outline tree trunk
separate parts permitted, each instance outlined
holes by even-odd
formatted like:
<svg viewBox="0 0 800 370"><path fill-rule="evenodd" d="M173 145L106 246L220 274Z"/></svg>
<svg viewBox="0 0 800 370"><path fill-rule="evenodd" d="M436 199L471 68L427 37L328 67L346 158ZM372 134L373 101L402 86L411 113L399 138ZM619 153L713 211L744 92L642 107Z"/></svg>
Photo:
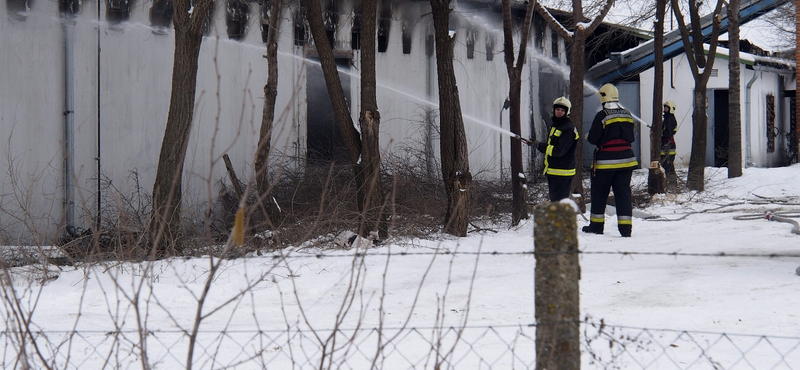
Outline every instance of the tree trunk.
<svg viewBox="0 0 800 370"><path fill-rule="evenodd" d="M181 229L182 172L192 124L196 89L196 79L198 68L198 60L202 39L202 27L205 20L204 16L191 17L191 14L206 15L212 0L200 0L196 5L187 0L176 0L175 5L174 27L175 31L175 47L170 104L165 131L160 153L153 193L153 205L149 229L151 245L154 257L161 257L174 254L179 249ZM193 6L197 7L191 12Z"/></svg>
<svg viewBox="0 0 800 370"><path fill-rule="evenodd" d="M256 151L255 161L256 179L258 195L258 204L266 219L267 226L273 228L275 224L280 222L280 213L270 194L271 188L269 169L269 153L271 149L271 135L273 127L274 113L277 96L278 74L278 63L277 59L278 41L282 16L282 2L278 0L272 0L269 13L267 51L268 78L264 88L265 98L258 144Z"/></svg>
<svg viewBox="0 0 800 370"><path fill-rule="evenodd" d="M383 191L381 183L380 165L381 161L379 140L380 116L378 108L376 93L376 64L375 60L377 19L377 0L364 0L362 4L361 90L361 108L359 121L361 129L362 151L362 169L364 198L361 216L360 234L364 236L371 231L378 231L381 238L388 236L388 221L386 217L386 211L383 201Z"/></svg>
<svg viewBox="0 0 800 370"><path fill-rule="evenodd" d="M526 178L523 165L521 141L517 139L511 138L510 142L512 186L512 226L518 225L521 220L529 218L528 212L527 201ZM510 77L509 98L510 105L509 112L510 129L513 134L521 135L521 116L520 111L521 97L521 78L520 73L514 73L513 77Z"/></svg>
<svg viewBox="0 0 800 370"><path fill-rule="evenodd" d="M576 173L573 179L572 187L575 194L583 194L583 170L582 149L585 138L583 127L583 118L584 100L583 96L584 86L584 81L585 35L580 28L574 32L570 45L570 101L573 105L570 109L570 115L582 140L576 141Z"/></svg>
<svg viewBox="0 0 800 370"><path fill-rule="evenodd" d="M733 178L742 176L742 168L743 164L742 155L741 99L740 97L741 89L739 47L739 33L740 19L739 15L740 5L740 0L730 0L728 12L729 32L729 90L728 115L729 119L728 124L729 135L728 140L728 177Z"/></svg>
<svg viewBox="0 0 800 370"><path fill-rule="evenodd" d="M663 47L664 41L664 21L666 10L666 0L657 0L656 7L656 18L654 34L654 88L652 106L653 111L652 124L650 134L650 159L651 163L661 163L661 137L663 113L663 87L664 65ZM648 194L666 193L666 182L662 181L664 178L663 170L659 170L659 166L651 166L648 175Z"/></svg>
<svg viewBox="0 0 800 370"><path fill-rule="evenodd" d="M514 58L513 27L511 19L511 13L510 0L503 0L504 58L509 79L509 113L510 131L519 136L521 135L521 82L523 67L525 62L531 21L534 7L533 3L528 4L520 39L520 48L515 65ZM526 178L523 165L521 141L515 138L509 138L510 142L512 189L512 226L517 226L522 219L528 219L527 194Z"/></svg>
<svg viewBox="0 0 800 370"><path fill-rule="evenodd" d="M453 64L453 54L454 40L449 35L449 26L450 0L430 0L431 4L435 31L435 45L437 65L437 75L440 105L440 151L442 167L442 174L448 201L445 219L444 232L457 236L466 236L469 218L468 211L469 193L472 177L469 167L466 137Z"/></svg>
<svg viewBox="0 0 800 370"><path fill-rule="evenodd" d="M706 156L707 138L707 122L708 118L706 114L706 94L707 88L705 84L700 84L696 83L694 94L694 106L692 118L693 126L692 144L687 185L690 190L700 191L704 190L704 173Z"/></svg>

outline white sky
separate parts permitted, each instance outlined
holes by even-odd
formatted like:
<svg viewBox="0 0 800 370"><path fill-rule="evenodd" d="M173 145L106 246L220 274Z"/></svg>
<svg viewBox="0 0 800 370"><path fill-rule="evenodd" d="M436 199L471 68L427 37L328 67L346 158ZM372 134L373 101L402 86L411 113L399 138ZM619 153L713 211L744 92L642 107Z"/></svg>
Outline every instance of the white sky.
<svg viewBox="0 0 800 370"><path fill-rule="evenodd" d="M205 308L194 369L221 368L241 360L236 369L262 369L261 361L276 369L315 368L321 356L311 327L324 339L336 325L336 318L349 286L356 297L338 328L354 338L339 336L334 361L348 362L345 368L364 369L376 351L376 330L352 331L383 326L385 336L401 333L384 351L382 369L432 368L429 349L441 333L445 349L452 347L458 327L467 326L449 362L459 369L533 368L534 279L535 258L525 252L533 251L532 220L510 230L504 225L494 226L497 232L476 232L467 237L398 241L372 249L354 284L352 251L296 250L284 263L265 255L226 260L212 286ZM747 168L741 178L727 180L726 169L708 168L705 192L656 197L652 206L635 211L637 216L658 215L658 220L634 219L632 239L618 236L615 217L608 214L605 235L578 234L581 270L581 318L608 325L601 336L592 325L583 325L582 359L585 369L604 368L619 351L612 368L686 369L709 368L713 359L727 369L763 369L762 365L777 363L780 370L800 367L800 277L794 271L800 264L800 235L794 234L790 223L768 221L764 216L769 210L800 218L800 164L789 167L769 169ZM39 344L46 357L64 337L62 331L78 330L78 335L57 350L62 364L70 357L71 368L101 369L106 360L125 369L139 368L137 320L151 332L147 340L149 362L162 369L185 368L187 340L181 331L190 331L209 263L208 258L161 260L146 274L142 265L124 263L91 268L51 267L45 280L33 267L13 269L14 286L24 312L33 312L33 329L49 337L51 345ZM634 187L644 188L647 170L638 170ZM588 214L576 216L577 228L586 225ZM3 360L6 368L13 362L8 345ZM111 346L117 329L122 339L117 349ZM755 215L753 220L734 220L734 216ZM137 305L129 298L140 292ZM10 316L7 302L1 312Z"/></svg>

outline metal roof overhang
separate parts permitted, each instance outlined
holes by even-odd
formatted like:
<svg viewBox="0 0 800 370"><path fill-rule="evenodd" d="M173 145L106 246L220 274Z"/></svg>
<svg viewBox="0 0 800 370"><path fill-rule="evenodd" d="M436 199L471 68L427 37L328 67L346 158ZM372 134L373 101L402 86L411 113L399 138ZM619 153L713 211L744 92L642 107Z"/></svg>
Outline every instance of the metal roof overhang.
<svg viewBox="0 0 800 370"><path fill-rule="evenodd" d="M586 74L587 81L599 85L617 80L629 78L653 66L655 61L653 46L655 40L649 40L636 47L614 55L590 68ZM790 1L791 0L744 0L740 9L740 23L744 24ZM677 29L666 34L664 40L664 61L668 60L683 53L683 46L679 30ZM701 18L702 32L707 42L712 30L713 15L709 14ZM720 34L727 32L728 25L727 12L723 11Z"/></svg>

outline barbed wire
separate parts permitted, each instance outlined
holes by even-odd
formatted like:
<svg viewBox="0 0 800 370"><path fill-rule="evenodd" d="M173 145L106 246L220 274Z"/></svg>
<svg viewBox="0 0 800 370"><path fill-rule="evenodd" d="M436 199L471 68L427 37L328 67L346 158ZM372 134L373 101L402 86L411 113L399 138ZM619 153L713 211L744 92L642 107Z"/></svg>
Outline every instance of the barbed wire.
<svg viewBox="0 0 800 370"><path fill-rule="evenodd" d="M791 253L746 253L724 252L710 252L706 253L677 251L665 252L627 251L589 251L585 250L571 251L538 252L534 251L503 252L499 251L479 252L467 252L446 250L433 252L410 252L406 251L396 252L357 252L346 254L328 254L322 253L306 254L301 252L279 255L265 255L259 256L275 259L288 259L307 258L311 259L340 258L383 257L436 256L451 256L455 257L462 256L516 256L557 255L566 254L593 255L647 256L690 257L728 257L751 258L800 258L800 251Z"/></svg>

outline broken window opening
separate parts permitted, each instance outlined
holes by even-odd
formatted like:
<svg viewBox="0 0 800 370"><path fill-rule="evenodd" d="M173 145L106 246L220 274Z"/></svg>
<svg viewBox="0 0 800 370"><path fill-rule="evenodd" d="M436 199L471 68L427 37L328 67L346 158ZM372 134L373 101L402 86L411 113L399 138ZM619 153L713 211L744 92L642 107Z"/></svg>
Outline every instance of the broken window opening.
<svg viewBox="0 0 800 370"><path fill-rule="evenodd" d="M81 3L80 0L59 0L59 10L60 14L65 15L73 16L79 14L80 12Z"/></svg>
<svg viewBox="0 0 800 370"><path fill-rule="evenodd" d="M210 0L210 2L204 22L203 27L203 36L209 36L211 32L215 16L215 4L214 0ZM192 0L192 6L194 6L198 0Z"/></svg>
<svg viewBox="0 0 800 370"><path fill-rule="evenodd" d="M466 43L467 59L474 59L475 42L476 42L478 32L476 28L472 28L467 31Z"/></svg>
<svg viewBox="0 0 800 370"><path fill-rule="evenodd" d="M378 52L386 52L388 48L389 36L391 20L387 18L380 18L378 26L378 34L377 38L378 44Z"/></svg>
<svg viewBox="0 0 800 370"><path fill-rule="evenodd" d="M172 0L154 0L149 15L151 26L155 28L154 32L157 33L166 34L168 28L171 26L173 18L173 4Z"/></svg>
<svg viewBox="0 0 800 370"><path fill-rule="evenodd" d="M261 20L260 25L261 37L263 43L267 43L269 34L269 10L271 6L271 1L264 1L261 5L260 14Z"/></svg>
<svg viewBox="0 0 800 370"><path fill-rule="evenodd" d="M21 20L26 20L28 11L31 9L31 0L6 0L8 12L13 15L16 19Z"/></svg>
<svg viewBox="0 0 800 370"><path fill-rule="evenodd" d="M117 25L128 20L130 16L130 5L129 0L106 0L106 20L112 25Z"/></svg>
<svg viewBox="0 0 800 370"><path fill-rule="evenodd" d="M308 41L307 23L306 18L305 9L300 8L296 11L294 19L294 34L295 46L305 46Z"/></svg>
<svg viewBox="0 0 800 370"><path fill-rule="evenodd" d="M533 26L534 30L533 35L535 49L540 52L543 52L544 46L545 31L547 27L544 19L540 17L534 16L533 19Z"/></svg>
<svg viewBox="0 0 800 370"><path fill-rule="evenodd" d="M551 32L551 57L557 61L559 60L559 40L557 35L553 32Z"/></svg>
<svg viewBox="0 0 800 370"><path fill-rule="evenodd" d="M410 54L411 52L412 36L413 26L409 25L409 21L403 21L402 28L402 48L403 54Z"/></svg>
<svg viewBox="0 0 800 370"><path fill-rule="evenodd" d="M353 20L353 24L351 32L351 46L352 50L360 50L361 46L361 14L356 14Z"/></svg>
<svg viewBox="0 0 800 370"><path fill-rule="evenodd" d="M229 39L233 40L240 41L246 36L248 22L250 15L250 11L249 4L243 0L228 0L226 3L226 27Z"/></svg>

